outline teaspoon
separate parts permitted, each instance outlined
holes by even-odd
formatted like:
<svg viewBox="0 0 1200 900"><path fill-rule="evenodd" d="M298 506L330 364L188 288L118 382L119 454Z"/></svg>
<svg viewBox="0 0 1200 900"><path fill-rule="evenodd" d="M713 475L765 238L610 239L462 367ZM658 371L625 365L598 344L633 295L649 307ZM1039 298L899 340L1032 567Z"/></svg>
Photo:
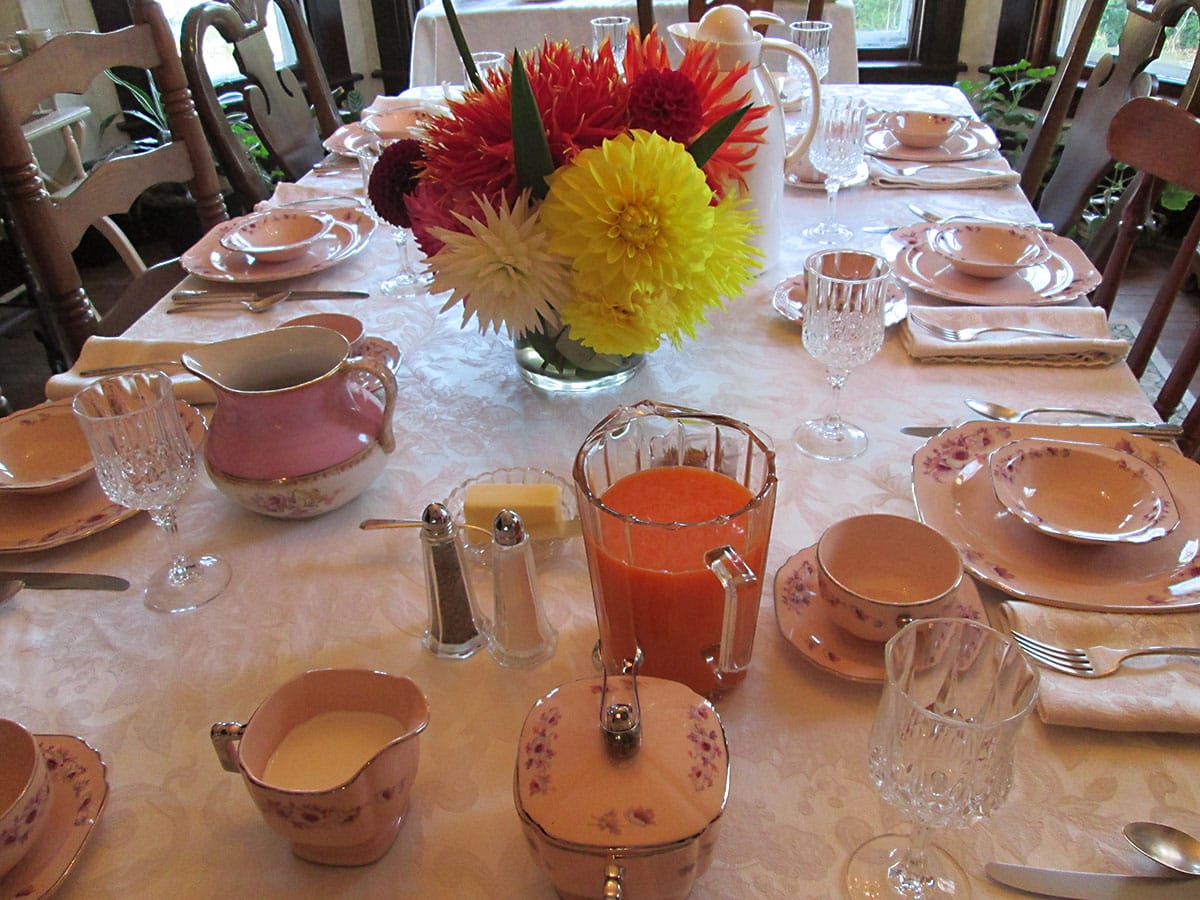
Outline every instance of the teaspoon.
<svg viewBox="0 0 1200 900"><path fill-rule="evenodd" d="M1131 822L1124 827L1123 832L1128 841L1144 855L1169 868L1189 875L1200 876L1200 841L1185 832L1167 825L1150 822Z"/></svg>
<svg viewBox="0 0 1200 900"><path fill-rule="evenodd" d="M968 399L964 401L971 410L990 419L1012 422L1020 422L1034 413L1047 413L1068 414L1097 417L1117 422L1130 422L1134 421L1130 416L1104 411L1069 408L1047 407L1027 409L1019 411L1003 405L992 402Z"/></svg>

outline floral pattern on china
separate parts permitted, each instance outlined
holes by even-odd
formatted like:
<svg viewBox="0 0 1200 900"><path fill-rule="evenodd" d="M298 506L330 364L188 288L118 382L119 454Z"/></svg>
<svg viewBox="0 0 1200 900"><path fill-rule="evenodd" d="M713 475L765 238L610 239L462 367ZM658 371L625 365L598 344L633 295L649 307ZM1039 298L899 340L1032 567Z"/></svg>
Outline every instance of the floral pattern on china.
<svg viewBox="0 0 1200 900"><path fill-rule="evenodd" d="M751 243L756 227L743 191L749 159L765 131L766 106L752 106L735 89L747 66L720 73L712 46L691 45L675 70L656 31L642 38L632 32L620 70L608 44L596 52L548 42L524 59L516 54L511 70L489 71L482 79L468 60L471 85L445 114L430 117L423 140L402 140L388 146L373 171L368 188L372 205L387 222L412 228L433 273L432 293L450 292L444 310L461 303L464 326L474 318L482 332L506 330L514 340L522 366L530 372L523 349L540 358L540 370L567 379L577 372L596 375L626 370L666 340L678 346L714 308L749 286L762 255Z"/></svg>
<svg viewBox="0 0 1200 900"><path fill-rule="evenodd" d="M1133 436L1119 430L1069 426L967 422L932 439L915 453L913 460L914 496L921 520L942 532L961 550L965 569L981 580L1013 596L1065 608L1135 613L1200 608L1200 548L1192 537L1200 528L1200 468L1178 453L1162 449L1149 439ZM1160 472L1168 484L1182 524L1163 539L1142 545L1111 544L1100 547L1075 544L1044 535L1008 513L994 495L988 467L990 453L1016 439L1036 437L1091 443L1132 455Z"/></svg>

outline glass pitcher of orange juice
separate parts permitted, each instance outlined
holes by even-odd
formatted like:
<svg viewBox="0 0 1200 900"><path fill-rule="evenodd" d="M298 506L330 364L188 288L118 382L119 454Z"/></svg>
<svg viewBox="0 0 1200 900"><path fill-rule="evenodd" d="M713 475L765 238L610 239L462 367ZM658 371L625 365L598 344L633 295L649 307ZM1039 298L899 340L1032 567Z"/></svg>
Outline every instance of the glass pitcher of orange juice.
<svg viewBox="0 0 1200 900"><path fill-rule="evenodd" d="M775 455L769 441L742 422L726 417L644 400L632 406L618 408L595 427L577 453L573 472L600 634L600 654L607 672L617 673L641 654L640 673L679 681L706 697L718 694L743 681L751 656L776 495Z"/></svg>

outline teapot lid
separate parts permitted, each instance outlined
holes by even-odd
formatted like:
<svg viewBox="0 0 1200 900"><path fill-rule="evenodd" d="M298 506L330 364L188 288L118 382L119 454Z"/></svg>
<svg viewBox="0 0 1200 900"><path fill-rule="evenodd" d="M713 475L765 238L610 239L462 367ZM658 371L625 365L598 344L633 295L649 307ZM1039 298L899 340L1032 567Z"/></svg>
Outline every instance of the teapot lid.
<svg viewBox="0 0 1200 900"><path fill-rule="evenodd" d="M564 684L537 701L527 716L518 745L515 791L519 812L556 842L595 847L661 847L697 836L722 814L728 794L728 754L724 730L714 706L702 697L678 682L644 676L636 678L641 714L641 738L638 752L623 758L610 752L597 716L603 688L599 677Z"/></svg>
<svg viewBox="0 0 1200 900"><path fill-rule="evenodd" d="M732 4L726 4L710 8L701 18L695 33L696 39L718 43L751 43L755 36L749 13L740 7Z"/></svg>

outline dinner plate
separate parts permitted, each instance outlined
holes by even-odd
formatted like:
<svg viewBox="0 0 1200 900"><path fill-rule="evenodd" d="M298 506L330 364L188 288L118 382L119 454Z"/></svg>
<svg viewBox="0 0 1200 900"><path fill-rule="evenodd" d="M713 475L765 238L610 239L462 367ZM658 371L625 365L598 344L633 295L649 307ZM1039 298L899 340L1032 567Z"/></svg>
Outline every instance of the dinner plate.
<svg viewBox="0 0 1200 900"><path fill-rule="evenodd" d="M80 854L104 806L107 796L106 767L100 754L83 740L75 736L37 734L36 738L47 761L52 787L52 800L48 811L49 821L44 831L22 859L0 881L0 900L36 900L47 897L59 887Z"/></svg>
<svg viewBox="0 0 1200 900"><path fill-rule="evenodd" d="M973 119L964 130L950 137L940 145L930 148L919 148L903 145L879 117L869 120L864 140L864 149L867 154L887 159L933 162L958 161L976 159L998 150L1000 145L993 130L985 123Z"/></svg>
<svg viewBox="0 0 1200 900"><path fill-rule="evenodd" d="M185 271L207 280L236 283L257 283L296 278L325 270L360 252L367 244L376 227L375 220L362 208L356 205L331 208L326 211L335 219L334 226L326 236L316 242L302 255L290 261L270 264L257 263L251 255L225 249L220 244L220 237L239 225L242 220L236 219L216 226L180 257Z"/></svg>
<svg viewBox="0 0 1200 900"><path fill-rule="evenodd" d="M77 485L57 493L29 495L0 494L0 554L41 550L61 546L102 531L135 515L139 510L126 508L109 500L94 476ZM182 401L176 402L195 446L200 447L205 434L204 422L197 409Z"/></svg>
<svg viewBox="0 0 1200 900"><path fill-rule="evenodd" d="M883 652L884 644L864 640L841 629L828 617L828 606L819 593L815 545L811 545L792 556L777 572L774 583L775 608L778 625L785 638L815 665L840 677L856 681L882 683L885 679ZM981 621L987 621L977 587L970 578L964 578L956 592L956 605L941 614Z"/></svg>
<svg viewBox="0 0 1200 900"><path fill-rule="evenodd" d="M1173 595L1169 588L1200 577L1200 467L1172 449L1116 429L984 422L968 422L931 439L913 456L913 492L920 518L950 539L962 552L965 568L977 578L1013 596L1057 607L1118 612L1150 612L1200 608L1200 584L1195 592ZM1005 510L995 496L989 477L989 455L1010 441L1033 437L1097 444L1126 452L1160 471L1174 497L1181 523L1171 534L1150 544L1101 546L1069 543L1036 531Z"/></svg>
<svg viewBox="0 0 1200 900"><path fill-rule="evenodd" d="M781 316L789 321L802 325L803 317L803 300L806 293L804 275L796 275L782 281L775 289L772 296L772 306ZM908 309L906 296L902 288L895 286L894 293L885 301L884 316L885 326L895 325L903 321L907 315Z"/></svg>
<svg viewBox="0 0 1200 900"><path fill-rule="evenodd" d="M344 124L333 132L322 144L326 150L339 156L354 157L362 147L379 142L379 136L369 131L361 124L357 122Z"/></svg>
<svg viewBox="0 0 1200 900"><path fill-rule="evenodd" d="M1099 287L1101 274L1071 239L1051 234L1042 235L1051 254L1047 260L1002 278L982 279L966 275L956 270L950 262L929 247L926 236L934 224L923 223L898 229L884 245L885 254L898 246L892 261L897 277L907 285L935 297L959 303L989 306L1042 306L1066 303Z"/></svg>

